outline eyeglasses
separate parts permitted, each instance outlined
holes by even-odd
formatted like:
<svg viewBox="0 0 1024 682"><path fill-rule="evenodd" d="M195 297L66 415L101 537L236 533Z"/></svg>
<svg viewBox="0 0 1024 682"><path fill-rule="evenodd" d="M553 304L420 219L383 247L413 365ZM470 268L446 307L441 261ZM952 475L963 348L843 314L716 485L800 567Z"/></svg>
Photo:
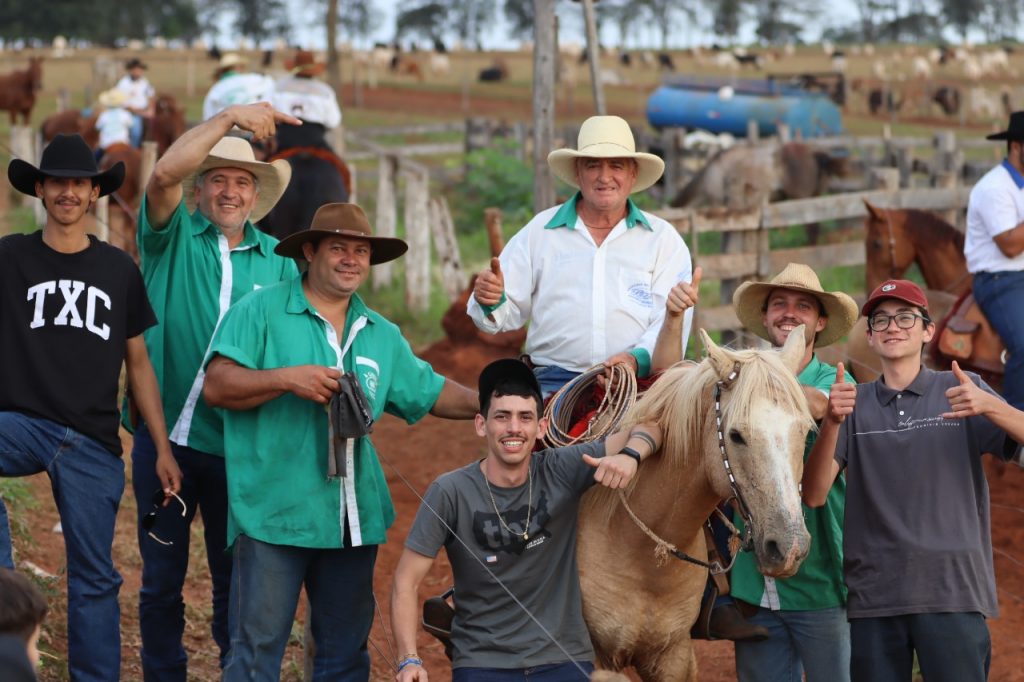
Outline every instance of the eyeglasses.
<svg viewBox="0 0 1024 682"><path fill-rule="evenodd" d="M895 321L897 327L904 330L911 329L915 324L917 319L922 319L925 326L931 321L927 317L913 313L906 312L902 312L894 315L889 315L882 313L876 313L869 318L869 325L872 331L877 332L882 332L888 329L892 321Z"/></svg>
<svg viewBox="0 0 1024 682"><path fill-rule="evenodd" d="M153 510L146 514L141 521L142 528L147 531L149 536L157 542L166 546L174 545L173 541L166 541L160 538L150 530L155 525L158 512L164 508L163 504L166 498L166 493L162 490L158 490L152 495ZM181 517L186 517L187 507L181 497L174 493L169 493L181 506Z"/></svg>

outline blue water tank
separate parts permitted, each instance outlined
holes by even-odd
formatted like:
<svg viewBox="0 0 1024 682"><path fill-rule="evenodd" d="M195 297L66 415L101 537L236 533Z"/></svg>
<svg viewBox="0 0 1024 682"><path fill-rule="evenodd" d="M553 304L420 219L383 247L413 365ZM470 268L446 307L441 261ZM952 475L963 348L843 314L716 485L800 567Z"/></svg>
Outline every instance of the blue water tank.
<svg viewBox="0 0 1024 682"><path fill-rule="evenodd" d="M677 79L665 83L651 94L647 102L647 119L654 128L675 127L706 130L715 134L728 133L738 137L746 137L748 120L756 120L760 136L768 136L777 133L777 123L786 123L794 136L798 133L805 138L838 135L842 133L842 119L840 110L827 95L819 92L808 92L800 87L788 86L772 80L707 80Z"/></svg>

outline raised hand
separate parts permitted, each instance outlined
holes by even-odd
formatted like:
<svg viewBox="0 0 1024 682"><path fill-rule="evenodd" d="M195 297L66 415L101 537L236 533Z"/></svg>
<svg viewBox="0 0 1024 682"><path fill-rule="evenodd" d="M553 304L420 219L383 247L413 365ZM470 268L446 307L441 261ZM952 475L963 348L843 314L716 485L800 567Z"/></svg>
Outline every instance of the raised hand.
<svg viewBox="0 0 1024 682"><path fill-rule="evenodd" d="M953 361L951 368L954 375L958 381L958 385L947 389L945 394L950 403L951 410L942 414L944 419L957 419L982 414L988 409L991 396L984 391L968 377L959 366L957 362Z"/></svg>
<svg viewBox="0 0 1024 682"><path fill-rule="evenodd" d="M283 369L287 374L287 382L289 386L289 391L301 398L323 404L328 403L334 393L338 391L340 386L339 381L342 373L335 368L319 365L301 365Z"/></svg>
<svg viewBox="0 0 1024 682"><path fill-rule="evenodd" d="M244 130L252 132L254 140L260 140L274 135L276 131L276 124L283 123L294 125L302 125L301 120L281 111L277 110L268 102L258 102L253 104L243 105L237 105L230 108L235 125Z"/></svg>
<svg viewBox="0 0 1024 682"><path fill-rule="evenodd" d="M601 458L596 458L589 455L583 455L583 462L597 469L594 477L596 482L613 489L626 488L639 467L636 460L627 455L611 455Z"/></svg>
<svg viewBox="0 0 1024 682"><path fill-rule="evenodd" d="M843 363L839 362L836 369L836 378L830 389L827 417L839 425L845 420L846 416L852 413L856 402L856 385L845 382L845 373Z"/></svg>
<svg viewBox="0 0 1024 682"><path fill-rule="evenodd" d="M479 304L490 306L495 306L499 303L504 292L504 281L499 258L492 256L489 269L480 272L476 278L473 294Z"/></svg>
<svg viewBox="0 0 1024 682"><path fill-rule="evenodd" d="M699 265L694 271L691 282L678 282L669 292L666 305L666 314L671 317L679 317L688 309L697 305L699 298L699 286L702 275L702 269Z"/></svg>

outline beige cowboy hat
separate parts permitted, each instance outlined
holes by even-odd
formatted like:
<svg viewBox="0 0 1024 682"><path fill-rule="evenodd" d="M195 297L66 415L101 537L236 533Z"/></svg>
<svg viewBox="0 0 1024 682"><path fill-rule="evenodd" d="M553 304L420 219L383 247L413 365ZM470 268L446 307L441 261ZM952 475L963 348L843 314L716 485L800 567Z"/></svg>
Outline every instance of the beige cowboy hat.
<svg viewBox="0 0 1024 682"><path fill-rule="evenodd" d="M123 106L128 100L128 94L118 88L112 88L101 93L98 97L98 101L101 106L105 108L113 108Z"/></svg>
<svg viewBox="0 0 1024 682"><path fill-rule="evenodd" d="M827 346L841 338L852 328L858 317L858 306L850 296L842 292L824 292L815 270L804 264L789 263L780 273L767 282L745 282L736 289L733 296L733 303L737 316L746 328L760 337L770 341L768 331L763 322L764 306L771 291L780 288L809 293L819 300L825 309L828 320L826 327L816 336L815 347Z"/></svg>
<svg viewBox="0 0 1024 682"><path fill-rule="evenodd" d="M309 228L292 234L281 241L275 248L276 254L300 260L305 260L302 247L305 243L321 239L326 236L353 237L368 240L371 245L370 265L374 265L397 259L408 250L407 242L397 238L376 236L362 208L352 203L329 203L321 206L316 212Z"/></svg>
<svg viewBox="0 0 1024 682"><path fill-rule="evenodd" d="M315 55L310 51L302 50L298 50L292 58L285 60L285 68L289 70L293 75L300 75L317 76L323 73L326 67L325 62L319 62L315 59Z"/></svg>
<svg viewBox="0 0 1024 682"><path fill-rule="evenodd" d="M565 148L552 151L548 156L548 163L555 175L568 184L578 188L576 177L576 159L581 158L634 158L638 165L638 176L632 192L639 192L652 186L664 173L664 161L655 155L636 151L635 141L628 123L618 116L592 116L584 121L579 131L577 150Z"/></svg>
<svg viewBox="0 0 1024 682"><path fill-rule="evenodd" d="M196 181L199 175L214 168L237 168L248 171L256 177L259 184L257 197L249 218L251 222L256 222L266 215L280 199L288 185L291 175L291 166L287 161L282 159L268 163L256 161L251 145L245 140L239 137L228 136L218 141L195 172L186 177L182 184L183 193L189 213L194 211L197 204L194 190Z"/></svg>
<svg viewBox="0 0 1024 682"><path fill-rule="evenodd" d="M244 66L248 63L247 59L236 53L229 53L223 55L219 61L217 66L214 71L214 75L218 75L225 71L233 68L237 66Z"/></svg>

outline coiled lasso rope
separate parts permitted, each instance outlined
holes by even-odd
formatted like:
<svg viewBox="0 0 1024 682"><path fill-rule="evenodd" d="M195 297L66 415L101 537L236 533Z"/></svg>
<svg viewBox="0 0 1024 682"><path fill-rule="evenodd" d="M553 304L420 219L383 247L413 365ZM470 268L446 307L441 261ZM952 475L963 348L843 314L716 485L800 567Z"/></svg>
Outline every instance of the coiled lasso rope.
<svg viewBox="0 0 1024 682"><path fill-rule="evenodd" d="M637 381L633 372L625 364L614 364L610 369L603 365L596 365L571 380L551 397L543 411L549 425L543 442L549 447L558 447L587 442L609 435L617 429L626 413L637 399ZM585 430L577 436L572 436L573 416L578 405L589 397L597 381L607 371L610 375L605 385L604 394Z"/></svg>

